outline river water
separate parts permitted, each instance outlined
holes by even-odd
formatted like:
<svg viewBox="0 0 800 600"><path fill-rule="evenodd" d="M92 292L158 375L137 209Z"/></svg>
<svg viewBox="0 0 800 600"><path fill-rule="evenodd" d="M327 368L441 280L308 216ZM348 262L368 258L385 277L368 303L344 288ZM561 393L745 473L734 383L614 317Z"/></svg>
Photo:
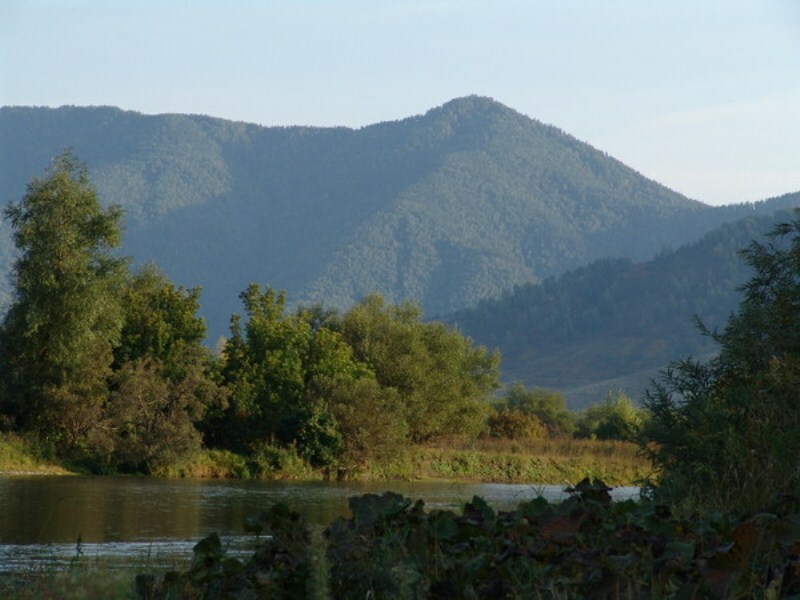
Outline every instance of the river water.
<svg viewBox="0 0 800 600"><path fill-rule="evenodd" d="M458 509L477 494L498 510L512 508L521 502L542 495L551 501L566 497L561 486L433 482L285 482L214 480L176 480L141 478L50 476L2 476L0 480L0 572L41 566L59 567L77 559L84 561L98 559L124 564L171 565L178 559L191 557L192 546L201 538L216 531L234 552L247 547L252 538L241 531L244 520L278 501L285 501L311 524L326 525L338 517L349 515L348 498L356 495L394 491L415 500L424 499L427 508ZM611 492L618 499L638 496L638 488L622 487Z"/></svg>

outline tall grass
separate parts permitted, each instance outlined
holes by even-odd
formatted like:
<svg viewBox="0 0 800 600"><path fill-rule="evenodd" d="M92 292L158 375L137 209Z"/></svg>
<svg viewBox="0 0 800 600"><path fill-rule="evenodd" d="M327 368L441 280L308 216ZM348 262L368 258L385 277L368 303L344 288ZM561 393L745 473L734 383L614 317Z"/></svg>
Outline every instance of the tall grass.
<svg viewBox="0 0 800 600"><path fill-rule="evenodd" d="M453 437L415 448L413 470L415 478L426 479L442 478L456 480L513 483L551 484L576 483L585 477L598 478L612 485L631 485L645 478L650 472L650 464L640 453L636 446L627 442L573 439L565 437L527 440L477 439Z"/></svg>
<svg viewBox="0 0 800 600"><path fill-rule="evenodd" d="M640 455L637 446L626 442L552 437L518 440L453 436L422 445L405 448L386 460L367 464L360 472L348 472L349 478L364 480L390 480L437 479L495 482L557 484L568 482L574 483L585 477L598 477L614 485L631 484L650 475L650 463ZM335 472L313 469L292 449L264 446L255 454L247 457L224 450L204 450L187 459L159 469L152 475L171 478L209 478L311 480L335 476ZM57 474L70 472L53 460L36 443L16 434L0 433L0 474L29 473Z"/></svg>
<svg viewBox="0 0 800 600"><path fill-rule="evenodd" d="M0 433L0 474L27 474L31 473L42 474L65 474L69 473L41 444L27 437L13 433Z"/></svg>

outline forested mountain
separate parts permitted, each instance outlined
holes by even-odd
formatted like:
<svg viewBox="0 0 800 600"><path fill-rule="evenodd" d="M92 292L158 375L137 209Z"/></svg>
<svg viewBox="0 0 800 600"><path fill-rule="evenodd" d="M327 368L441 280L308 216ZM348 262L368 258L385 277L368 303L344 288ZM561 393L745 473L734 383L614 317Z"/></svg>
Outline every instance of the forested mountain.
<svg viewBox="0 0 800 600"><path fill-rule="evenodd" d="M67 146L86 163L103 203L120 203L126 212L123 252L139 263L155 261L176 283L202 286L201 312L208 320L211 340L227 332L228 316L239 308L238 294L252 281L287 290L289 302L320 302L343 309L368 292L379 291L392 303L405 298L418 301L428 315L440 315L466 307L522 283L537 282L600 258L619 257L641 260L696 239L717 225L754 212L772 212L783 200L715 209L675 193L554 127L540 123L487 98L469 97L453 100L420 116L358 128L264 127L194 115L147 116L114 108L0 108L0 200L19 200L29 179L42 174L50 159ZM11 250L7 227L0 232L0 269L7 272Z"/></svg>
<svg viewBox="0 0 800 600"><path fill-rule="evenodd" d="M634 398L668 362L690 356L697 358L717 351L716 342L699 332L694 316L711 330L722 327L741 299L739 288L753 275L738 253L756 239L761 239L776 223L790 220L791 212L781 211L772 216L752 216L720 227L676 251L665 252L648 261L638 263L625 258L600 260L537 285L520 285L495 300L482 301L477 307L457 313L447 320L481 344L501 349L505 379L519 379L530 385L562 390L574 408L600 400L610 387L624 388ZM800 193L782 199L800 204Z"/></svg>

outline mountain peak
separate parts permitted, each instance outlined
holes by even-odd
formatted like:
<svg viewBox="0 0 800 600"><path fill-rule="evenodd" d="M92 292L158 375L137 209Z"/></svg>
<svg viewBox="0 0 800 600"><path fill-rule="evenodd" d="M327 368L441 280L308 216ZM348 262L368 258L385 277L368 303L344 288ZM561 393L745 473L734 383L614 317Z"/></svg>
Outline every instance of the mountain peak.
<svg viewBox="0 0 800 600"><path fill-rule="evenodd" d="M444 117L450 119L469 119L495 117L502 115L513 115L522 116L522 115L492 98L478 95L470 95L453 99L436 108L434 108L425 113L424 117Z"/></svg>

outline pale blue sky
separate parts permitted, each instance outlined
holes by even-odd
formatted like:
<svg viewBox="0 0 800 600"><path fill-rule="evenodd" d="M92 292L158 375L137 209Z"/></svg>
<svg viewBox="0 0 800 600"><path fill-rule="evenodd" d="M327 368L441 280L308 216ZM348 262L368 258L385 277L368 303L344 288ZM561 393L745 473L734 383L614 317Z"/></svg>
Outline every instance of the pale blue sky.
<svg viewBox="0 0 800 600"><path fill-rule="evenodd" d="M297 0L291 1L199 0L1 0L0 5L0 105L113 105L150 114L168 112L197 113L267 125L359 126L416 115L460 95L487 95L533 118L554 125L612 155L646 175L690 197L714 204L760 199L800 189L800 2L796 0L444 0L416 1Z"/></svg>

